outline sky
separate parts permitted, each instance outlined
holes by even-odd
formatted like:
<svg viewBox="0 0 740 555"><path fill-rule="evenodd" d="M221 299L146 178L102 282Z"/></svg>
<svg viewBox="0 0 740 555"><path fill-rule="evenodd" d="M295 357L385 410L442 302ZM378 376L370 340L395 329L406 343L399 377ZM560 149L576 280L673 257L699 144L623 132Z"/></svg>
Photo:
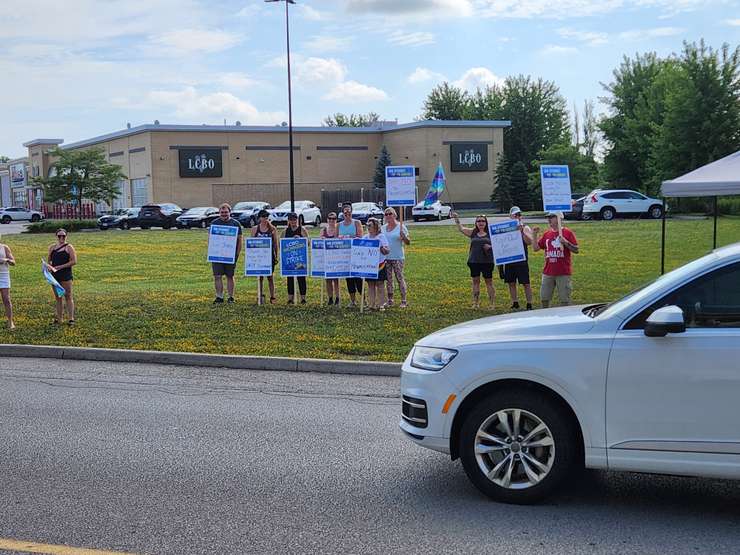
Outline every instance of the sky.
<svg viewBox="0 0 740 555"><path fill-rule="evenodd" d="M556 82L571 107L592 98L600 112L605 108L598 101L623 57L653 51L663 56L682 50L682 42L703 39L716 49L726 42L733 48L740 43L740 0L377 0L298 0L290 8L294 125L318 125L329 114L376 111L385 119L408 123L420 115L425 97L434 86L445 80L471 91L500 81L509 75L527 74ZM12 157L27 155L21 143L37 138L60 138L69 143L145 123L216 124L275 125L288 120L285 42L285 4L251 0L3 0L0 8L0 153Z"/></svg>

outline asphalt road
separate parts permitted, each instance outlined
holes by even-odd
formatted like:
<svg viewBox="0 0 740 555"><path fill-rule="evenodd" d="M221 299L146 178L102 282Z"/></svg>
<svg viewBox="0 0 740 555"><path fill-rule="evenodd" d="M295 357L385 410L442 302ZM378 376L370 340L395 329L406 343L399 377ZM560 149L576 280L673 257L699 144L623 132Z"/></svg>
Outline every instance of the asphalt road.
<svg viewBox="0 0 740 555"><path fill-rule="evenodd" d="M13 222L9 224L0 224L0 235L4 235L19 234L25 231L29 224L25 222L23 223L17 222Z"/></svg>
<svg viewBox="0 0 740 555"><path fill-rule="evenodd" d="M426 553L740 553L740 482L589 472L570 491L536 507L507 506L487 501L469 484L459 464L409 443L398 433L398 380L393 378L257 372L5 358L0 363L0 538L142 553Z"/></svg>

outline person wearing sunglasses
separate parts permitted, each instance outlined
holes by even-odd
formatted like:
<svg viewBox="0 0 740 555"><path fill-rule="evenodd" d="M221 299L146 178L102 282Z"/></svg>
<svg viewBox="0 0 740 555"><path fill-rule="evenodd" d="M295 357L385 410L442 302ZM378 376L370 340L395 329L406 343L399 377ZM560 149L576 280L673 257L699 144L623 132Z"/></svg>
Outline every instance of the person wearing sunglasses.
<svg viewBox="0 0 740 555"><path fill-rule="evenodd" d="M267 276L270 295L270 303L273 304L276 302L274 278L274 270L278 260L278 237L277 228L270 222L269 218L270 214L267 210L263 209L258 213L259 223L252 230L252 237L265 238L272 238L272 261L273 275ZM260 290L264 292L263 281L265 278L260 275ZM264 305L264 294L263 292L261 302Z"/></svg>
<svg viewBox="0 0 740 555"><path fill-rule="evenodd" d="M456 212L452 214L459 231L470 239L468 262L467 263L472 281L472 290L473 308L480 308L480 278L482 274L486 286L489 299L489 306L492 311L495 307L495 292L493 284L493 275L494 265L487 217L483 215L476 216L474 229L463 227Z"/></svg>
<svg viewBox="0 0 740 555"><path fill-rule="evenodd" d="M386 222L382 228L383 233L389 242L390 250L386 260L386 268L387 278L386 285L388 300L388 306L393 306L394 300L394 294L393 277L395 275L401 297L400 308L407 308L407 285L405 280L404 271L405 258L404 245L410 245L409 233L405 225L399 223L397 219L397 213L393 207L386 207L384 214Z"/></svg>
<svg viewBox="0 0 740 555"><path fill-rule="evenodd" d="M337 224L338 220L337 214L334 212L330 212L327 216L327 226L321 229L320 237L323 239L335 239L339 237L339 233ZM339 279L326 279L325 281L328 300L328 305L340 306L339 285Z"/></svg>
<svg viewBox="0 0 740 555"><path fill-rule="evenodd" d="M65 229L61 228L56 231L57 243L50 246L48 250L48 268L54 278L65 290L64 299L69 325L75 324L75 306L73 296L73 279L72 268L77 262L77 257L76 252L73 246L67 242L67 233ZM57 295L52 286L52 292L54 296L56 305L54 323L58 324L62 322L63 318L64 308L62 298Z"/></svg>
<svg viewBox="0 0 740 555"><path fill-rule="evenodd" d="M15 325L13 319L12 305L10 295L10 277L9 266L15 266L15 259L9 246L4 244L0 243L0 295L4 308L6 317L8 321L8 328L11 330L15 329Z"/></svg>
<svg viewBox="0 0 740 555"><path fill-rule="evenodd" d="M352 204L346 201L342 206L342 212L343 216L338 226L339 234L339 238L361 238L363 234L363 227L360 221L352 218ZM357 301L356 294L362 295L363 282L361 278L346 278L347 287L351 301L350 302L351 307L357 306Z"/></svg>
<svg viewBox="0 0 740 555"><path fill-rule="evenodd" d="M388 240L382 232L379 220L375 218L369 218L367 222L367 228L368 232L362 237L365 239L378 239L380 245L379 249L380 253L377 279L367 279L368 288L369 306L371 310L385 311L385 287L384 282L387 276L386 269L386 257L390 251Z"/></svg>
<svg viewBox="0 0 740 555"><path fill-rule="evenodd" d="M288 299L288 304L291 305L295 304L295 283L297 280L301 300L300 301L301 304L306 304L307 280L305 276L287 277ZM300 225L297 213L291 212L287 215L288 225L283 233L283 238L303 237L308 239L308 233L304 226Z"/></svg>

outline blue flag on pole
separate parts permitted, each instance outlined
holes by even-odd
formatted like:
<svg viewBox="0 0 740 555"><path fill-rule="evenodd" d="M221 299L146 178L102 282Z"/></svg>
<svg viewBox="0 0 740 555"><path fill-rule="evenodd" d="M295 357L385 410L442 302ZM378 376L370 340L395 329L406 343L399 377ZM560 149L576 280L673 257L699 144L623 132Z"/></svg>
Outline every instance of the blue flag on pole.
<svg viewBox="0 0 740 555"><path fill-rule="evenodd" d="M56 294L60 298L64 296L65 290L57 281L51 274L51 273L46 262L42 258L41 263L42 261L42 273L47 282L53 287Z"/></svg>
<svg viewBox="0 0 740 555"><path fill-rule="evenodd" d="M427 207L439 200L445 189L446 184L446 180L443 168L442 163L440 162L430 187L424 199L424 206Z"/></svg>

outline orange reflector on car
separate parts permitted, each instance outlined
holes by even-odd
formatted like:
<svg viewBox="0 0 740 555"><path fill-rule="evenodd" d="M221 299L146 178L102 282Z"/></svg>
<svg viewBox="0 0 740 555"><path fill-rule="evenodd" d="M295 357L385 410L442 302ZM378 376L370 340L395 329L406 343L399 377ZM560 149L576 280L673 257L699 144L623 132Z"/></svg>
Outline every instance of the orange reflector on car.
<svg viewBox="0 0 740 555"><path fill-rule="evenodd" d="M446 401L444 405L442 410L442 414L447 414L448 411L452 404L456 398L456 394L451 394Z"/></svg>

